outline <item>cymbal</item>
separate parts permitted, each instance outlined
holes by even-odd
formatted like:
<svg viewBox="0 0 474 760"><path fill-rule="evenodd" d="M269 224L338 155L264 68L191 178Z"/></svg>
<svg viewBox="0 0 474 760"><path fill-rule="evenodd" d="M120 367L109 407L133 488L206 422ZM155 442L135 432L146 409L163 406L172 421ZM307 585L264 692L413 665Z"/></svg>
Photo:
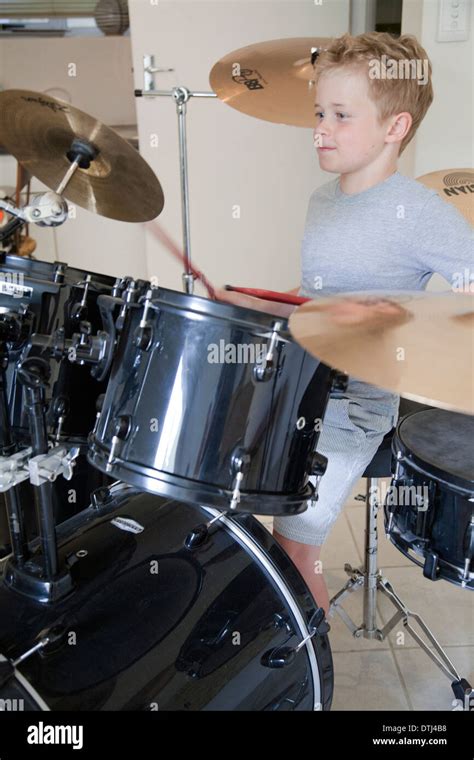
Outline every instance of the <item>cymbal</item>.
<svg viewBox="0 0 474 760"><path fill-rule="evenodd" d="M0 93L0 143L32 174L52 190L57 189L71 165L67 155L71 150L73 140L78 138L92 144L98 153L88 168L78 168L61 194L69 201L100 215L127 222L144 222L159 216L164 204L163 191L158 180L146 162L132 146L115 132L91 116L65 102L44 94L25 90L7 90Z"/></svg>
<svg viewBox="0 0 474 760"><path fill-rule="evenodd" d="M450 410L474 414L474 297L465 293L421 292L390 293L371 292L342 294L335 297L314 300L297 308L290 319L290 329L297 342L310 353L325 363L354 377L416 401Z"/></svg>
<svg viewBox="0 0 474 760"><path fill-rule="evenodd" d="M429 173L418 177L417 180L429 188L435 190L441 198L453 204L465 217L470 224L474 226L474 169L448 169Z"/></svg>
<svg viewBox="0 0 474 760"><path fill-rule="evenodd" d="M243 113L268 121L303 127L315 127L315 108L314 69L311 62L312 48L327 48L332 41L331 38L306 37L271 40L244 47L227 54L214 65L210 73L210 86L220 100Z"/></svg>

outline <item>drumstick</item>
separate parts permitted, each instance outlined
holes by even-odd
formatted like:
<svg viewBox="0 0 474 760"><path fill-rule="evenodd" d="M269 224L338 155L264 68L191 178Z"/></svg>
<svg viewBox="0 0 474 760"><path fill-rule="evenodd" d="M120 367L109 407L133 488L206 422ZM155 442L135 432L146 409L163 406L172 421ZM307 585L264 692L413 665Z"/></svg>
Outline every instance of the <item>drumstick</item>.
<svg viewBox="0 0 474 760"><path fill-rule="evenodd" d="M153 221L146 224L156 239L160 241L176 259L182 263L186 270L186 259L185 255L175 242L172 239L156 221ZM189 268L194 277L202 282L208 293L210 298L215 300L215 289L202 271L201 271L189 262Z"/></svg>
<svg viewBox="0 0 474 760"><path fill-rule="evenodd" d="M274 302L286 303L292 305L300 305L311 300L312 299L299 296L289 293L284 293L261 289L242 288L229 285L225 285L225 289L227 290L241 293Z"/></svg>

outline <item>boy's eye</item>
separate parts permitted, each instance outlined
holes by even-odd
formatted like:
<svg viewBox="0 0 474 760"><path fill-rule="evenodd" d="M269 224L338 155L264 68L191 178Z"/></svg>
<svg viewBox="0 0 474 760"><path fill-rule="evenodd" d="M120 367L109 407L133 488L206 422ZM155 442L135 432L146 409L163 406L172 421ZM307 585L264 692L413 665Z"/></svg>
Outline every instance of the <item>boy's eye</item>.
<svg viewBox="0 0 474 760"><path fill-rule="evenodd" d="M335 116L342 118L340 119L345 119L347 116L348 115L340 112L339 112L335 114L337 115Z"/></svg>
<svg viewBox="0 0 474 760"><path fill-rule="evenodd" d="M315 114L316 118L321 118L323 115L323 113L321 112L316 112Z"/></svg>

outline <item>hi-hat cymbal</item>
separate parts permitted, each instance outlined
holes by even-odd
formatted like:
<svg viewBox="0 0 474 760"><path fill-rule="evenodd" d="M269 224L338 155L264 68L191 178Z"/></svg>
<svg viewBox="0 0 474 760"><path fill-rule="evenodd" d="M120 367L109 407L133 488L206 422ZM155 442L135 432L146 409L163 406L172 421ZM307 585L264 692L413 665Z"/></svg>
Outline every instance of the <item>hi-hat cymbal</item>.
<svg viewBox="0 0 474 760"><path fill-rule="evenodd" d="M418 292L392 293L366 292L346 294L312 301L299 307L290 318L290 329L297 342L313 355L327 364L361 380L417 401L455 411L474 413L474 296L455 293Z"/></svg>
<svg viewBox="0 0 474 760"><path fill-rule="evenodd" d="M429 173L419 177L416 179L427 187L436 191L442 199L451 203L463 214L470 224L474 226L474 169L448 169Z"/></svg>
<svg viewBox="0 0 474 760"><path fill-rule="evenodd" d="M159 182L149 166L133 147L116 133L93 117L66 103L45 94L23 90L7 90L0 93L0 143L32 174L53 190L57 189L71 165L69 156L73 141L79 139L91 144L98 153L88 168L78 168L61 194L68 200L102 216L129 222L143 222L153 219L160 214L164 204L163 192Z"/></svg>
<svg viewBox="0 0 474 760"><path fill-rule="evenodd" d="M228 54L215 64L210 73L210 84L219 99L241 112L268 121L303 127L311 127L315 126L314 103L315 99L314 78L314 70L311 60L313 48L327 48L332 40L328 38L306 37L271 40L244 47Z"/></svg>

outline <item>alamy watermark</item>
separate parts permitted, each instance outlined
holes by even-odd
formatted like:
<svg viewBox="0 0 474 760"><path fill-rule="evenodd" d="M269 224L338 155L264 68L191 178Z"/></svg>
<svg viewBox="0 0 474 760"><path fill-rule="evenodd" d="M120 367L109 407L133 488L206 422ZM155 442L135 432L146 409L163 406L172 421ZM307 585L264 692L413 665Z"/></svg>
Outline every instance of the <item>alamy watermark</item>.
<svg viewBox="0 0 474 760"><path fill-rule="evenodd" d="M369 61L369 79L416 79L419 85L424 85L428 83L429 63L428 59L403 59L397 60L382 54L381 58L374 58Z"/></svg>
<svg viewBox="0 0 474 760"><path fill-rule="evenodd" d="M239 344L227 343L222 339L217 343L212 343L208 345L208 355L207 359L210 364L261 364L266 355L267 348L266 344L256 344L252 343L248 344L243 343Z"/></svg>
<svg viewBox="0 0 474 760"><path fill-rule="evenodd" d="M388 485L382 481L381 486L374 486L369 489L369 501L370 505L380 504L384 503L388 506L415 506L419 512L427 512L429 505L429 488L427 485L419 486L412 486L393 484Z"/></svg>

